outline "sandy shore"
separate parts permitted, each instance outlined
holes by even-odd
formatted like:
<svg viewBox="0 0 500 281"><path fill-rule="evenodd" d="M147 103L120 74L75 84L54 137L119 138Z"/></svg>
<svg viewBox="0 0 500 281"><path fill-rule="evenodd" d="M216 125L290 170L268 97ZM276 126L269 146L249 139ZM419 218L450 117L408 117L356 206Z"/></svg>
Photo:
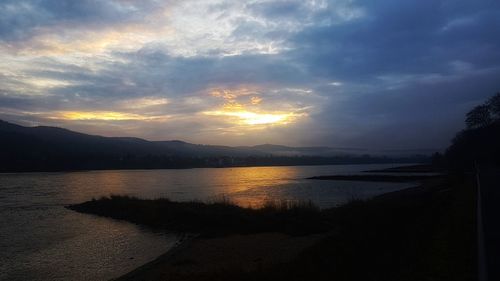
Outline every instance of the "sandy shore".
<svg viewBox="0 0 500 281"><path fill-rule="evenodd" d="M117 279L121 281L128 280L196 280L196 276L205 275L213 275L219 273L231 271L251 271L261 269L275 264L289 262L305 249L312 246L328 234L320 234L295 237L279 233L260 233L247 235L236 235L214 238L206 238L192 237L185 240L179 245L158 258Z"/></svg>

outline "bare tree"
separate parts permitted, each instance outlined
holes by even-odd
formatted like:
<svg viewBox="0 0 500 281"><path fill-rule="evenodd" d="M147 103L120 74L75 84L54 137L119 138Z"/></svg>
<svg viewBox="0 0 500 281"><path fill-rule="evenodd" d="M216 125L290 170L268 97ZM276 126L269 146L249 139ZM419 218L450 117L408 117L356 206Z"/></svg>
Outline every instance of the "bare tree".
<svg viewBox="0 0 500 281"><path fill-rule="evenodd" d="M466 124L469 129L475 128L479 128L484 127L492 123L492 119L490 109L491 108L487 105L481 105L474 107L472 110L467 113L466 118Z"/></svg>

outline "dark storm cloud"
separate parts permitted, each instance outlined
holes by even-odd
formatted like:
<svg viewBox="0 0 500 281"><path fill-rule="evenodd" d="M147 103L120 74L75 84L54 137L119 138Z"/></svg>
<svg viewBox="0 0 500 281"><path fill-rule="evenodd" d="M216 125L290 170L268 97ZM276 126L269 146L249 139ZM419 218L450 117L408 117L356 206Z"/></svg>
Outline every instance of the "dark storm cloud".
<svg viewBox="0 0 500 281"><path fill-rule="evenodd" d="M111 80L109 85L116 85L114 78L127 78L136 83L138 89L151 87L158 91L168 91L170 95L176 95L181 96L203 90L209 87L237 86L242 84L255 85L302 85L309 82L311 78L292 62L280 56L268 55L245 54L237 56L217 57L173 57L162 52L144 52L121 54L126 57L131 56L135 59L129 63L113 65L103 72L104 76Z"/></svg>
<svg viewBox="0 0 500 281"><path fill-rule="evenodd" d="M433 83L414 82L397 89L372 89L366 92L360 91L341 93L334 103L329 107L331 111L322 113L316 118L330 124L330 131L322 135L324 139L329 139L329 142L338 141L361 147L408 148L412 147L429 148L438 148L446 146L454 134L463 127L464 113L476 104L480 103L493 93L498 90L498 81L500 70L472 75L455 80ZM353 126L359 130L350 130Z"/></svg>
<svg viewBox="0 0 500 281"><path fill-rule="evenodd" d="M494 65L498 65L500 58L497 51L500 46L500 37L496 36L500 31L499 4L484 5L484 10L477 8L469 15L469 4L462 12L459 8L464 6L462 2L448 3L440 1L425 0L423 1L395 1L371 2L371 6L367 6L367 16L359 20L335 26L318 27L314 26L296 35L294 39L296 49L292 54L296 59L304 62L315 75L326 76L334 75L338 77L353 78L354 76L364 78L392 72L399 73L416 73L443 72L447 71L447 63L456 60ZM469 19L461 24L452 25L454 21L459 21L464 17Z"/></svg>
<svg viewBox="0 0 500 281"><path fill-rule="evenodd" d="M3 0L0 4L0 40L13 41L26 39L36 34L39 29L49 27L60 24L77 26L81 25L104 26L110 24L121 22L127 22L140 20L144 14L153 10L155 6L154 1L141 1L139 2L129 1L83 0Z"/></svg>

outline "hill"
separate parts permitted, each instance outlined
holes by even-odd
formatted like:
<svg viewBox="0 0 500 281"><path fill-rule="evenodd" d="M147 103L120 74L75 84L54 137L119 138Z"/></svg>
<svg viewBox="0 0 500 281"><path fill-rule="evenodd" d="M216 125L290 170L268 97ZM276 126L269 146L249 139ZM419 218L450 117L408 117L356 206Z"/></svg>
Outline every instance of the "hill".
<svg viewBox="0 0 500 281"><path fill-rule="evenodd" d="M351 153L338 149L323 147L291 147L268 144L264 145L235 147L193 144L177 140L165 141L150 141L138 138L124 137L106 137L76 132L61 128L44 126L30 127L25 127L0 120L0 172L33 171L85 170L92 169L136 169L241 166L327 164L405 162L420 162L424 157L410 159L403 157L396 158L376 157Z"/></svg>

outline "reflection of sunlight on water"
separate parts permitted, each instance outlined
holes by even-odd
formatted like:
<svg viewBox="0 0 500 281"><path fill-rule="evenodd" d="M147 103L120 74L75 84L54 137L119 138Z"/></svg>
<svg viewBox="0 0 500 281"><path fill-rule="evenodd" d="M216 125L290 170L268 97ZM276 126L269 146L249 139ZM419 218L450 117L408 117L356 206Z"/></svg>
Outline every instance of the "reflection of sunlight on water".
<svg viewBox="0 0 500 281"><path fill-rule="evenodd" d="M262 188L252 188L229 194L230 201L243 207L258 208L269 202L281 202L304 203L311 202L321 208L335 207L353 200L364 200L383 193L390 192L410 187L416 185L413 183L399 183L367 182L343 181L319 181L297 180L291 180L286 183L278 185Z"/></svg>
<svg viewBox="0 0 500 281"><path fill-rule="evenodd" d="M260 187L265 188L265 186L272 186L285 183L292 179L297 178L297 167L252 167L248 168L233 168L228 172L221 170L223 173L217 173L219 184L226 187L225 193L229 193L240 192L251 188Z"/></svg>
<svg viewBox="0 0 500 281"><path fill-rule="evenodd" d="M88 189L94 190L95 197L111 195L112 194L126 194L130 192L128 187L129 183L126 173L117 171L97 171L93 172L83 172L65 173L61 179L64 186L78 186L80 190L83 185ZM72 202L80 202L89 200L88 193L84 192L80 193L73 192L75 191L65 190L69 192L73 198Z"/></svg>
<svg viewBox="0 0 500 281"><path fill-rule="evenodd" d="M228 199L233 203L237 204L243 207L260 208L267 202L277 200L280 196L279 191L274 189L275 186L284 185L288 184L298 178L300 178L299 167L288 167L248 167L240 168L220 169L216 173L215 177L216 185L220 187L216 195L210 197L210 201L215 201ZM248 196L237 196L245 193ZM251 192L258 189L261 192Z"/></svg>
<svg viewBox="0 0 500 281"><path fill-rule="evenodd" d="M125 173L114 172L110 173L101 173L97 174L96 179L96 188L101 188L100 193L115 194L121 194L125 191L124 187L126 186L126 178L124 174Z"/></svg>
<svg viewBox="0 0 500 281"><path fill-rule="evenodd" d="M393 191L408 186L398 183L379 183L305 180L306 177L328 174L351 173L377 168L384 165L339 165L335 166L297 166L213 168L178 170L143 170L121 171L96 171L81 173L67 173L61 174L62 185L69 187L64 189L67 196L71 197L70 202L79 202L91 199L92 197L107 196L111 194L133 195L143 198L152 198L167 197L173 200L216 200L221 196L225 196L235 203L244 207L258 208L268 201L284 200L293 201L311 201L323 207L329 207L344 203L348 200L367 198L381 193Z"/></svg>
<svg viewBox="0 0 500 281"><path fill-rule="evenodd" d="M361 170L369 170L370 166L361 166L346 165L344 166L294 166L272 167L251 167L216 169L208 169L204 171L210 174L213 186L212 193L208 198L212 201L217 201L223 197L242 207L259 208L269 202L283 201L288 202L312 202L322 208L338 206L354 199L366 199L382 193L394 191L413 186L413 183L398 183L339 181L317 181L304 179L314 175L344 173L355 173ZM204 184L203 177L198 178Z"/></svg>

